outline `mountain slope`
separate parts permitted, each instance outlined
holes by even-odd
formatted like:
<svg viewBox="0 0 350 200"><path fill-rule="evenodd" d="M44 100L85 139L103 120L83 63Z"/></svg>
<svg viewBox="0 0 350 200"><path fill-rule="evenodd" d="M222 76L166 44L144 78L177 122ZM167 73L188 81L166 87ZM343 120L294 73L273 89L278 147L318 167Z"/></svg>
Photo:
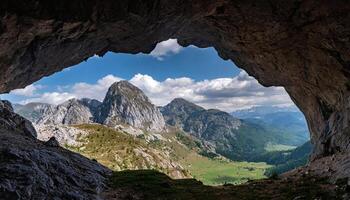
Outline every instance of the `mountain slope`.
<svg viewBox="0 0 350 200"><path fill-rule="evenodd" d="M269 144L289 144L290 135L271 125L263 123L257 120L245 119L241 120L223 111L212 109L207 110L183 99L175 99L167 105L160 109L169 125L180 127L183 130L205 142L210 143L214 148L216 152L228 158L236 160L250 160L257 155L264 154L266 151L265 147Z"/></svg>
<svg viewBox="0 0 350 200"><path fill-rule="evenodd" d="M184 128L184 123L191 113L195 113L196 112L205 110L205 109L195 104L185 100L186 99L179 98L175 98L175 99L165 106L160 108L160 110L167 124L181 128Z"/></svg>
<svg viewBox="0 0 350 200"><path fill-rule="evenodd" d="M113 84L109 89L106 95L102 104L99 109L96 121L102 124L109 126L115 126L119 124L124 123L129 124L137 128L142 128L151 131L161 131L165 129L165 124L164 119L157 107L151 103L147 96L138 88L126 81L121 81Z"/></svg>
<svg viewBox="0 0 350 200"><path fill-rule="evenodd" d="M57 106L46 108L41 118L35 123L42 124L67 124L65 125L73 124L77 124L90 123L94 121L94 117L96 110L100 103L96 100L86 99L71 99Z"/></svg>
<svg viewBox="0 0 350 200"><path fill-rule="evenodd" d="M312 145L310 141L308 141L302 145L292 150L280 151L270 152L264 153L266 154L256 156L253 160L257 162L259 162L263 161L275 166L267 170L265 174L269 176L273 175L274 174L280 174L296 168L304 165L307 164L310 155L312 151Z"/></svg>
<svg viewBox="0 0 350 200"><path fill-rule="evenodd" d="M153 146L152 144L141 138L135 137L127 133L109 128L102 125L92 124L84 124L73 126L77 129L88 133L78 138L79 145L73 146L68 146L68 148L90 158L94 159L113 170L119 171L122 170L155 169L164 173L165 173L173 178L186 178L190 177L189 172L180 165L171 154L174 152L170 148L165 146L161 148ZM162 141L156 140L160 142Z"/></svg>
<svg viewBox="0 0 350 200"><path fill-rule="evenodd" d="M263 106L259 106L248 109L240 110L230 113L235 117L249 121L253 123L259 124L266 127L270 127L280 131L283 135L285 139L284 144L289 145L298 146L303 144L309 140L309 133L307 125L305 118L301 112L294 107L285 107Z"/></svg>
<svg viewBox="0 0 350 200"><path fill-rule="evenodd" d="M16 113L24 117L34 123L36 123L43 115L45 111L46 110L54 107L53 105L42 103L29 103L24 105L18 104L13 104L13 108Z"/></svg>

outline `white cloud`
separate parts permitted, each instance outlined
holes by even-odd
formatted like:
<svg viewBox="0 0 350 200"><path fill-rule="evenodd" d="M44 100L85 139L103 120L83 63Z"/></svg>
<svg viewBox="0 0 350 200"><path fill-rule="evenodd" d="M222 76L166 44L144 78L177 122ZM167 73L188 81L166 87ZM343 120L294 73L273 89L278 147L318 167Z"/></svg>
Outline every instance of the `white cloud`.
<svg viewBox="0 0 350 200"><path fill-rule="evenodd" d="M143 90L147 96L151 99L154 104L159 105L164 105L168 103L176 97L181 97L207 108L215 108L227 111L231 111L239 109L262 105L286 106L293 105L291 100L283 88L279 87L271 87L267 88L262 86L252 77L242 71L239 75L231 78L221 78L209 80L195 81L187 77L177 78L168 78L163 81L159 81L148 75L142 74L137 74L129 80L133 84ZM112 75L107 75L99 80L94 84L85 83L83 82L77 83L71 86L60 87L58 91L43 94L35 98L30 98L20 103L37 102L42 102L56 104L61 103L71 98L92 98L102 101L110 85L123 79Z"/></svg>
<svg viewBox="0 0 350 200"><path fill-rule="evenodd" d="M122 80L121 78L112 75L108 75L98 80L96 84L91 84L85 83L83 82L74 84L72 87L71 93L72 93L78 98L87 98L96 99L102 101L109 87L115 82Z"/></svg>
<svg viewBox="0 0 350 200"><path fill-rule="evenodd" d="M36 85L32 84L30 85L29 85L24 88L20 89L16 89L10 92L10 94L12 94L16 95L29 97L34 96L34 95L37 90L42 88L42 86L40 85Z"/></svg>
<svg viewBox="0 0 350 200"><path fill-rule="evenodd" d="M30 98L20 102L22 104L33 102L40 102L54 104L59 104L70 99L75 98L87 98L96 99L102 101L110 85L118 81L123 80L120 78L112 75L108 75L98 80L96 84L91 84L83 82L80 82L70 86L58 86L57 91L53 92L47 92L40 95L34 98Z"/></svg>
<svg viewBox="0 0 350 200"><path fill-rule="evenodd" d="M67 100L78 97L73 94L65 92L46 92L48 93L44 93L38 97L27 99L20 102L22 104L26 104L32 102L39 102L53 104L57 104L55 105L62 103Z"/></svg>
<svg viewBox="0 0 350 200"><path fill-rule="evenodd" d="M158 59L158 60L162 60L167 56L172 54L176 54L180 52L181 51L183 47L181 46L177 43L177 39L168 39L168 40L158 43L155 48L150 54L152 56Z"/></svg>
<svg viewBox="0 0 350 200"><path fill-rule="evenodd" d="M227 111L231 111L239 109L262 105L288 106L293 104L289 96L283 88L279 87L270 87L268 88L261 85L252 77L250 77L247 73L242 71L238 76L231 78L221 78L196 82L188 77L174 79L170 78L160 82L147 75L137 74L129 81L144 91L156 105L164 105L168 103L173 99L177 97L181 97L207 108L215 108Z"/></svg>

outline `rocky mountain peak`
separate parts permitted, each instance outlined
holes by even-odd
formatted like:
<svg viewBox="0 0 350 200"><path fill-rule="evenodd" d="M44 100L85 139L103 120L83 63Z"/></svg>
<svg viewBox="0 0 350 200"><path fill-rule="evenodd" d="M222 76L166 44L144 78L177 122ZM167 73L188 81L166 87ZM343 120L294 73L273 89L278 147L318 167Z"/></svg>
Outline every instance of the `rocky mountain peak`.
<svg viewBox="0 0 350 200"><path fill-rule="evenodd" d="M174 106L178 107L189 108L196 110L204 110L204 108L202 108L202 107L195 104L183 98L176 98L174 99L166 106L171 107L176 107Z"/></svg>
<svg viewBox="0 0 350 200"><path fill-rule="evenodd" d="M167 124L178 127L183 128L183 123L192 113L200 111L205 110L205 109L197 105L182 98L174 98L170 103L165 106L161 108L161 111Z"/></svg>
<svg viewBox="0 0 350 200"><path fill-rule="evenodd" d="M112 98L115 98L126 99L141 102L150 102L150 101L147 96L143 93L143 91L138 88L127 81L120 81L112 84L108 90L107 94L106 95L105 100L108 100Z"/></svg>
<svg viewBox="0 0 350 200"><path fill-rule="evenodd" d="M46 108L43 112L42 117L36 122L39 124L77 124L90 123L94 121L94 116L97 111L98 107L101 103L96 100L86 99L71 99L57 106L51 107Z"/></svg>
<svg viewBox="0 0 350 200"><path fill-rule="evenodd" d="M165 124L164 119L162 115L156 106L152 104L148 97L143 93L143 91L126 81L120 81L111 85L107 93L101 106L100 105L99 113L97 117L97 122L110 126L115 126L121 123L126 123L138 128L155 131L160 131L165 129Z"/></svg>

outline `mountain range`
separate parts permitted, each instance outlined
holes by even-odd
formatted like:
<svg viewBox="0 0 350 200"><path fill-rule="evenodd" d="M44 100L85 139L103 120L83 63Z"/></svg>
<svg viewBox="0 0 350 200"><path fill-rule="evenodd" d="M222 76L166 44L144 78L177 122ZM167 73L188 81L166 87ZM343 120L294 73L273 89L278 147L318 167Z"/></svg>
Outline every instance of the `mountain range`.
<svg viewBox="0 0 350 200"><path fill-rule="evenodd" d="M281 130L282 130L286 133L284 134L289 140L289 144L295 146L299 146L303 144L309 140L309 133L307 123L303 114L294 106L283 107L271 106L258 106L247 109L240 110L230 113L235 117L254 123L259 124L263 126L267 126Z"/></svg>
<svg viewBox="0 0 350 200"><path fill-rule="evenodd" d="M156 106L152 104L146 95L139 89L126 81L120 81L111 85L107 93L103 102L97 100L85 98L81 99L71 99L57 106L43 103L31 103L24 105L14 104L14 111L36 124L44 124L48 125L53 124L75 125L79 124L98 123L113 127L120 124L128 124L134 127L157 132L161 131L165 129L165 123L161 113Z"/></svg>
<svg viewBox="0 0 350 200"><path fill-rule="evenodd" d="M117 129L121 127L121 130L134 135L142 135L143 131L154 133L166 134L167 130L172 127L198 139L202 144L202 153L206 155L220 155L233 160L253 160L257 155L261 155L267 152L266 147L269 145L284 145L297 146L303 144L308 140L306 126L302 123L306 123L299 119L303 115L293 110L281 110L262 108L253 108L256 110L241 110L231 114L215 109L206 109L193 103L181 98L176 98L164 107L156 107L143 92L143 91L126 81L120 81L111 85L102 103L92 99L71 99L59 105L54 105L39 103L32 103L24 105L14 104L14 111L32 121L38 128L51 136L51 134L47 126L51 125L73 125L97 123ZM62 129L56 128L57 132ZM293 126L298 128L292 130ZM61 137L66 140L67 137ZM159 137L154 135L151 137Z"/></svg>

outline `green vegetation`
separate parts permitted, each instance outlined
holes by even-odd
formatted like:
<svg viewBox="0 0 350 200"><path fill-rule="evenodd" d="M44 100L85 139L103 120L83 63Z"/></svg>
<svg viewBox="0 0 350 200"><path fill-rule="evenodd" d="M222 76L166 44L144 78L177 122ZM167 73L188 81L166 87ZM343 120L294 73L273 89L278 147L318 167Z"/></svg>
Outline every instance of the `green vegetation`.
<svg viewBox="0 0 350 200"><path fill-rule="evenodd" d="M186 168L190 171L194 178L201 180L204 184L209 185L221 185L226 183L237 184L241 184L250 180L266 178L264 174L266 169L272 166L263 163L241 162L236 162L224 160L216 159L211 159L206 157L200 156L198 154L190 153L182 162L187 166Z"/></svg>
<svg viewBox="0 0 350 200"><path fill-rule="evenodd" d="M268 152L282 151L286 151L295 149L296 147L297 146L285 145L281 144L277 144L267 143L266 147L265 145L265 150Z"/></svg>
<svg viewBox="0 0 350 200"><path fill-rule="evenodd" d="M256 158L256 162L231 161L219 156L215 153L203 152L203 144L197 139L183 132L174 130L161 135L167 139L164 141L158 139L147 143L144 137L134 137L126 133L120 132L102 125L92 124L87 125L77 125L75 127L85 130L91 134L80 138L83 145L79 147L68 147L68 148L97 161L115 171L125 170L150 169L154 169L173 177L174 171L179 171L186 177L191 176L201 181L206 185L241 184L251 180L262 179L273 174L279 174L307 163L307 156L311 149L311 145L308 143L293 150L283 150L292 146L268 144L267 148L270 152ZM164 167L163 160L169 160L181 164L182 168L178 168ZM165 156L164 151L168 151L169 155ZM270 164L267 164L261 161L266 161ZM199 154L204 154L209 156L203 156ZM141 149L143 153L138 153Z"/></svg>
<svg viewBox="0 0 350 200"><path fill-rule="evenodd" d="M93 159L113 170L117 171L131 169L154 169L162 172L170 176L177 176L186 177L190 175L186 170L182 169L174 164L166 164L172 162L172 159L162 152L163 149L156 149L147 144L144 139L137 138L125 133L120 132L102 125L93 124L75 125L75 127L89 132L89 135L79 138L83 145L78 147L68 147L69 149L81 154L91 159Z"/></svg>
<svg viewBox="0 0 350 200"><path fill-rule="evenodd" d="M275 165L267 170L266 171L265 175L270 176L273 174L280 174L291 170L304 165L308 162L308 158L312 150L312 145L309 140L309 142L304 143L303 145L292 150L269 152L265 154L259 156L254 159L257 161L264 161L268 163L268 164Z"/></svg>
<svg viewBox="0 0 350 200"><path fill-rule="evenodd" d="M296 168L304 165L307 164L308 158L306 157L302 157L302 158L294 160L288 161L285 163L277 165L266 170L265 175L269 177L270 177L275 174L281 174L288 171L292 170Z"/></svg>
<svg viewBox="0 0 350 200"><path fill-rule="evenodd" d="M198 180L202 181L206 185L221 185L226 183L235 184L240 184L252 180L267 178L264 174L266 169L272 167L262 162L257 163L249 162L241 162L231 161L222 157L216 157L210 158L203 156L198 153L202 151L200 143L194 138L182 132L171 132L166 135L170 139L174 134L178 140L183 144L185 144L187 148L175 141L165 144L171 147L176 153L177 160L190 172L192 176Z"/></svg>
<svg viewBox="0 0 350 200"><path fill-rule="evenodd" d="M93 124L81 125L74 126L90 133L89 135L81 137L79 141L84 144L79 147L68 147L68 148L89 158L94 159L113 170L118 171L122 170L153 169L164 173L172 177L174 169L170 168L164 168L164 165L161 165L162 159L171 160L182 165L183 169L177 169L186 176L191 176L201 181L207 185L218 185L227 183L238 184L257 179L265 178L264 172L271 166L264 163L240 162L235 162L219 157L208 158L199 154L202 150L202 145L200 141L180 131L172 131L162 134L166 141L157 140L147 143L143 137L134 137L129 135L101 125ZM145 159L143 155L135 153L135 149L141 149L151 157L151 161ZM170 151L168 157L163 156L162 151Z"/></svg>
<svg viewBox="0 0 350 200"><path fill-rule="evenodd" d="M140 199L151 200L155 199L172 200L184 199L189 200L201 199L210 200L230 200L235 199L244 200L267 199L284 199L288 200L297 199L340 199L344 194L346 190L341 190L346 183L338 187L339 189L335 190L333 185L331 185L324 180L306 176L298 179L293 179L287 180L283 179L267 180L261 180L237 186L230 185L218 186L205 186L200 182L193 179L188 179L174 180L159 172L151 170L140 170L132 171L129 170L120 172L114 172L110 179L109 188L104 197L107 199L115 199L116 196L119 199Z"/></svg>

